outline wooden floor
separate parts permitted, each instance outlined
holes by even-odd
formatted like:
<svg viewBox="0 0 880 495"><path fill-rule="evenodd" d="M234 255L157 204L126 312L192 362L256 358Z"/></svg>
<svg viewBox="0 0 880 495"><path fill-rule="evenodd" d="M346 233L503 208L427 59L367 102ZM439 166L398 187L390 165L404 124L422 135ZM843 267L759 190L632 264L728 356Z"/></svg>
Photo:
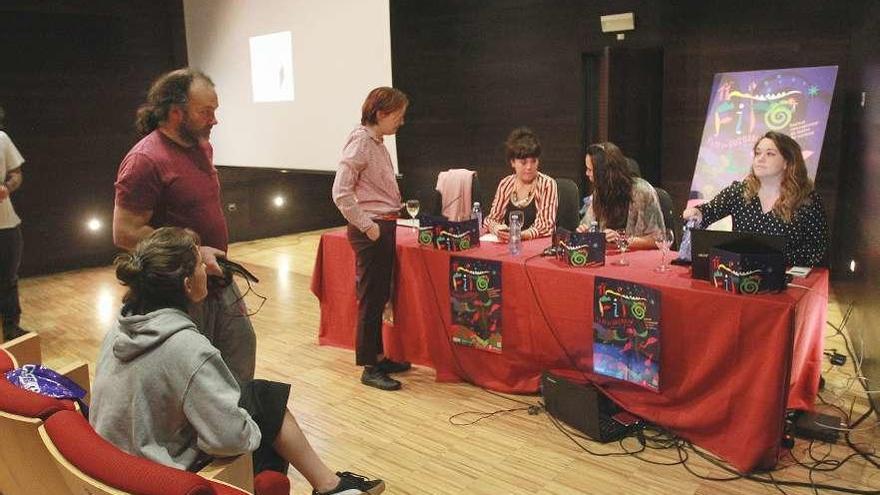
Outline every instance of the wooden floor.
<svg viewBox="0 0 880 495"><path fill-rule="evenodd" d="M708 494L815 493L811 488L767 485L748 480L705 481L674 464L681 454L676 448L648 449L637 456L598 457L584 452L556 428L545 413L533 416L522 410L498 414L468 426L452 426L449 417L467 411L493 412L538 403L538 396L500 397L466 384L437 384L432 370L421 367L402 376L404 390L390 393L359 385L359 369L353 365L353 352L316 345L319 311L317 300L308 290L320 232L235 244L230 249L230 258L244 263L262 280L255 289L270 299L253 319L258 337L257 376L293 383L292 408L317 451L333 469L354 471L386 480L388 494L528 494L557 495L580 494ZM76 358L94 363L101 339L117 313L122 292L109 266L22 280L23 325L42 334L46 362L58 366ZM848 412L852 406L856 416L867 408L866 400L848 362L845 367L827 370L825 398ZM813 474L814 482L880 491L880 471L861 459L853 459L836 471ZM874 452L880 447L880 428L874 415L851 436L864 449ZM782 469L770 474L775 479L809 483L810 472L788 457L779 464ZM703 477L730 478L730 474L711 464L689 449L687 467ZM815 444L811 454L817 458L841 459L853 452L846 447ZM292 494L309 494L311 489L299 474L291 470ZM595 453L623 452L619 444L603 445L582 441L584 446ZM809 461L808 443L799 439L793 455L803 462ZM843 309L833 300L829 312L830 322L839 323ZM845 349L841 337L832 337L825 348ZM639 443L629 439L623 446L634 451ZM478 419L474 414L456 418L463 422ZM247 296L253 310L258 299Z"/></svg>

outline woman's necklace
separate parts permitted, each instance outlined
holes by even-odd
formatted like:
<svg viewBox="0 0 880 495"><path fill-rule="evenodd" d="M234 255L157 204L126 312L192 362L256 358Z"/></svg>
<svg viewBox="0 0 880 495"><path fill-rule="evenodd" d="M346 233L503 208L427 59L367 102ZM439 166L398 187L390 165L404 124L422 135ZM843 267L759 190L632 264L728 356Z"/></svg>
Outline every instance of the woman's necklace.
<svg viewBox="0 0 880 495"><path fill-rule="evenodd" d="M523 185L518 182L511 199L514 205L518 207L522 207L527 205L530 203L534 189L534 183Z"/></svg>

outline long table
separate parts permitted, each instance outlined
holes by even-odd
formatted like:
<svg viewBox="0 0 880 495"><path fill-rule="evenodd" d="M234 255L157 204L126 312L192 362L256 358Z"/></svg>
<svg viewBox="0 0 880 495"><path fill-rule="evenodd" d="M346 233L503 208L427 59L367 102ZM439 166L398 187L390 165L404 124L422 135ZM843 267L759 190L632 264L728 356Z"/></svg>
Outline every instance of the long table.
<svg viewBox="0 0 880 495"><path fill-rule="evenodd" d="M674 267L664 274L652 271L661 262L658 250L626 253L631 266L610 265L620 255L609 255L605 267L570 268L558 260L536 256L549 244L547 239L525 242L521 256L510 256L505 245L485 243L478 248L455 254L418 246L414 232L398 227L393 327L386 325L383 334L389 356L434 368L439 382L464 380L497 391L521 393L538 392L541 371L549 370L596 383L619 405L719 455L742 472L774 466L780 454L786 408L812 410L817 392L823 354L823 332L827 313L828 271L816 268L807 276L782 293L749 296L726 293L707 282L691 279L688 267ZM660 393L592 373L593 292L595 276L628 280L661 290L661 364ZM503 352L498 354L452 344L448 260L453 255L502 261L502 300ZM312 292L319 298L321 310L319 344L353 349L357 315L355 295L355 260L343 229L322 235L312 280Z"/></svg>

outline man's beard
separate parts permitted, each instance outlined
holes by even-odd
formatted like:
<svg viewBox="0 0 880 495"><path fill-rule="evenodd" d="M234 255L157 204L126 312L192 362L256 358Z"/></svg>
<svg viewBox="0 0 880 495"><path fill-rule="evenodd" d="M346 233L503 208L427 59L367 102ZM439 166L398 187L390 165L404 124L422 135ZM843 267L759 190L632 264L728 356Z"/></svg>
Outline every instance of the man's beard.
<svg viewBox="0 0 880 495"><path fill-rule="evenodd" d="M208 140L210 136L210 126L201 130L195 128L191 125L191 121L188 114L184 114L184 118L179 128L178 133L182 139L193 144L196 144L203 140Z"/></svg>

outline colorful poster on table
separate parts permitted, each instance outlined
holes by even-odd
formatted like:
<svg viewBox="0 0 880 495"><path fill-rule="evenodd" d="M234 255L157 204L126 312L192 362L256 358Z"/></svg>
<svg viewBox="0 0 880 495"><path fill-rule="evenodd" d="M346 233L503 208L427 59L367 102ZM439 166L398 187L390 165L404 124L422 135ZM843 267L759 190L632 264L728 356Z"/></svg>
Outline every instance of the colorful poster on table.
<svg viewBox="0 0 880 495"><path fill-rule="evenodd" d="M594 373L632 382L655 391L660 391L660 292L655 289L631 282L596 276L594 294L593 354Z"/></svg>
<svg viewBox="0 0 880 495"><path fill-rule="evenodd" d="M497 261L484 260L453 256L450 259L450 268L449 272L452 326L452 339L454 343L492 352L500 353L502 349L502 318L501 263Z"/></svg>
<svg viewBox="0 0 880 495"><path fill-rule="evenodd" d="M715 75L690 195L691 200L708 201L734 181L740 181L748 174L752 161L753 147L760 136L771 130L787 134L796 140L801 146L810 179L815 178L836 80L838 66L823 66L759 71L720 73Z"/></svg>

